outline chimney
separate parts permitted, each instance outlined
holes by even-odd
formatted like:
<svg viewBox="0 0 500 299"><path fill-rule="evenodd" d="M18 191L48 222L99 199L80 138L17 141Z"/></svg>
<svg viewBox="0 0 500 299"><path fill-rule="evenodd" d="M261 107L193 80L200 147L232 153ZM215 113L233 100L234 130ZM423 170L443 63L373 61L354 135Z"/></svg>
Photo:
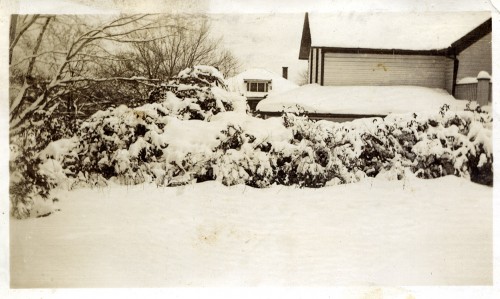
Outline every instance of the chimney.
<svg viewBox="0 0 500 299"><path fill-rule="evenodd" d="M282 74L283 78L288 79L288 67L282 67Z"/></svg>

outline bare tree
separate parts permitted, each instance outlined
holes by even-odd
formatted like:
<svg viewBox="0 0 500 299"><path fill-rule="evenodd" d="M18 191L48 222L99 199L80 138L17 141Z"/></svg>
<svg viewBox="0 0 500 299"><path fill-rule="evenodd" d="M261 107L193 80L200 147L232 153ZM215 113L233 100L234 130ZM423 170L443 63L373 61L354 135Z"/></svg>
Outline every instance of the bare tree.
<svg viewBox="0 0 500 299"><path fill-rule="evenodd" d="M222 42L221 38L215 39L211 37L209 20L200 16L190 16L178 15L176 16L169 16L171 20L170 26L155 30L137 32L134 34L137 39L144 40L151 39L151 42L140 42L132 44L132 49L121 54L123 58L127 58L118 63L119 66L107 69L115 72L124 73L142 74L149 78L156 78L165 80L175 75L181 70L194 65L204 64L211 65L216 67L227 76L235 73L239 67L238 61L232 53L221 46ZM164 38L155 38L159 36L164 36Z"/></svg>
<svg viewBox="0 0 500 299"><path fill-rule="evenodd" d="M309 84L309 73L308 68L306 68L299 72L299 80L298 85L302 86L303 85Z"/></svg>
<svg viewBox="0 0 500 299"><path fill-rule="evenodd" d="M57 16L35 15L33 16L13 16L11 20L9 54L9 63L11 74L11 84L17 80L20 87L10 100L10 134L14 135L20 132L30 124L30 118L38 111L55 107L63 96L92 82L107 81L111 80L136 81L148 84L146 78L131 78L118 76L110 78L96 78L96 70L102 61L106 61L118 59L109 50L120 45L152 41L158 38L144 39L134 39L134 33L156 29L164 25L157 22L148 15L134 15L110 17L106 20L88 20L78 16ZM56 42L62 38L67 39Z"/></svg>

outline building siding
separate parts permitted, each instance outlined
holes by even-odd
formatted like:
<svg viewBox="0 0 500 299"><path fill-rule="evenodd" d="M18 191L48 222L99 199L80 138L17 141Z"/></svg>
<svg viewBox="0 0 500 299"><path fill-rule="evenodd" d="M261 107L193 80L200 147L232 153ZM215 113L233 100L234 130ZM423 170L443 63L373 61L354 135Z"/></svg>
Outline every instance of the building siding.
<svg viewBox="0 0 500 299"><path fill-rule="evenodd" d="M449 81L446 77L446 72L449 68L449 61L453 61L443 56L417 55L364 54L350 53L324 53L324 85L411 85L448 89Z"/></svg>
<svg viewBox="0 0 500 299"><path fill-rule="evenodd" d="M492 58L491 33L489 33L466 49L460 53L457 57L459 61L459 67L457 77L458 80L467 77L476 77L480 71L486 71L490 74L492 74Z"/></svg>

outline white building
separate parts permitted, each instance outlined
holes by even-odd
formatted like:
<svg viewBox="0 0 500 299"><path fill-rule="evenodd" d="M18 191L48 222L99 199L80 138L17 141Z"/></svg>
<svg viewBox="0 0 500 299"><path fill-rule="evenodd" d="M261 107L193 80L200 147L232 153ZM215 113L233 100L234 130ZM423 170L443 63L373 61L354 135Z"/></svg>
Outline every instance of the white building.
<svg viewBox="0 0 500 299"><path fill-rule="evenodd" d="M251 110L254 111L259 101L265 98L270 94L277 94L283 92L285 92L298 87L298 85L286 79L287 77L287 68L283 66L283 76L281 76L265 69L257 68L249 69L233 77L226 79L226 82L230 91L239 93L247 98L247 102Z"/></svg>

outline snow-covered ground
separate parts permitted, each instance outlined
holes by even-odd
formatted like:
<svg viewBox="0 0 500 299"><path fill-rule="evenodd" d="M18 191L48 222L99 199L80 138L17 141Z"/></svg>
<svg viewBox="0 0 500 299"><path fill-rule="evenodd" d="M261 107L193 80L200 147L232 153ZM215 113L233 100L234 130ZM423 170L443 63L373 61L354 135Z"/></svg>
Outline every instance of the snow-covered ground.
<svg viewBox="0 0 500 299"><path fill-rule="evenodd" d="M11 219L11 287L82 287L245 286L269 285L278 286L300 285L311 286L352 285L479 285L492 283L492 188L472 183L466 179L448 176L431 180L422 180L410 177L400 181L391 181L382 178L366 179L358 183L314 189L298 189L294 187L275 186L265 189L255 189L241 185L226 188L216 181L171 188L158 188L153 185L123 186L114 185L104 188L56 191L59 211L47 217L22 220Z"/></svg>
<svg viewBox="0 0 500 299"><path fill-rule="evenodd" d="M464 109L468 101L457 100L444 90L415 86L321 86L317 84L309 84L286 92L270 96L257 104L257 110L273 112L280 111L289 107L302 106L307 112L324 113L353 114L375 114L386 115L392 113L403 113L429 111L437 113L441 107L445 104L449 105L452 111Z"/></svg>

